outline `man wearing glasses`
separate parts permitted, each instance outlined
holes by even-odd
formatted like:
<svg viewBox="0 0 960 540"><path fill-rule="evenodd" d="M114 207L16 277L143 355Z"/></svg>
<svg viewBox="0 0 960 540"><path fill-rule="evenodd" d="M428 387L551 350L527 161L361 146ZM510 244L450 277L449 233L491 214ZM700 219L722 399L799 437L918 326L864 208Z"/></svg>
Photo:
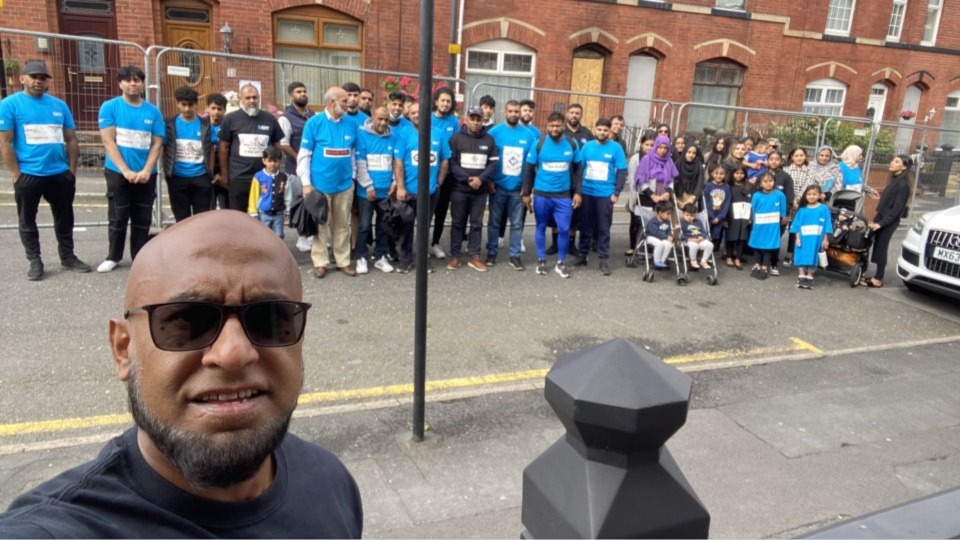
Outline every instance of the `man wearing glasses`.
<svg viewBox="0 0 960 540"><path fill-rule="evenodd" d="M20 76L23 91L0 101L0 153L12 175L19 222L19 232L30 266L27 276L30 281L42 280L44 273L36 218L41 197L50 204L62 268L79 272L90 272L91 268L74 255L73 227L74 223L73 203L76 189L76 174L79 149L72 113L64 102L47 94L50 77L42 60L30 60L25 63Z"/></svg>
<svg viewBox="0 0 960 540"><path fill-rule="evenodd" d="M341 462L329 452L286 432L303 383L302 340L309 304L303 303L301 277L289 249L267 228L240 212L211 212L195 215L164 231L144 247L131 268L125 296L123 317L109 322L109 340L118 378L125 383L135 426L107 444L94 461L68 471L20 496L0 519L0 538L27 537L314 537L359 538L362 531L362 508L356 483Z"/></svg>

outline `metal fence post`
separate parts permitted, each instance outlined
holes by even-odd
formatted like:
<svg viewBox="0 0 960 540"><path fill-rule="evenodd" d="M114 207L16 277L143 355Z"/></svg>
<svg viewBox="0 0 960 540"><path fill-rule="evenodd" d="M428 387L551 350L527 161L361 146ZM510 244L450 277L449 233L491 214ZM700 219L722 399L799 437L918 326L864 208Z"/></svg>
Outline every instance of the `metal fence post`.
<svg viewBox="0 0 960 540"><path fill-rule="evenodd" d="M708 538L710 515L687 481L664 444L686 421L692 384L691 378L648 352L621 338L559 359L546 377L545 396L568 432L527 467L523 476L522 522L526 528L523 537L530 538Z"/></svg>

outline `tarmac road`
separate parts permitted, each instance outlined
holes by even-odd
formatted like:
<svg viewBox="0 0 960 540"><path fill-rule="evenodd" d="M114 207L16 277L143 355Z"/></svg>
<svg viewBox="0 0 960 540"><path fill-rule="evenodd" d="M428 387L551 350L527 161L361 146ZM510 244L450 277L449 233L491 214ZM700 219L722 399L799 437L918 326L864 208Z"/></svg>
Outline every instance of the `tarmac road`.
<svg viewBox="0 0 960 540"><path fill-rule="evenodd" d="M640 281L641 271L625 268L621 254L626 245L625 213L616 214L611 277L602 277L595 267L575 269L571 280L514 271L502 263L483 275L465 267L453 273L440 268L430 278L428 369L432 398L451 397L455 400L428 407L428 422L441 437L488 429L515 428L531 421L551 421L536 392L515 391L536 388L556 357L617 337L628 338L686 370L696 371L781 360L799 360L788 365L810 365L798 379L786 371L777 386L798 394L835 384L836 369L847 358L886 358L894 364L915 346L922 352L960 338L960 307L933 297L909 293L892 278L884 290L850 289L845 276L821 274L812 292L795 289L795 269L761 282L722 266L719 285L711 287L696 275L686 287L678 287L667 273L651 284ZM28 282L21 244L15 230L0 230L0 273L0 309L4 315L0 361L0 470L4 476L0 507L20 489L92 455L107 437L128 425L124 389L114 378L106 338L107 319L120 316L129 262L110 274L74 274L59 270L52 231L41 232L48 274L42 282ZM333 447L356 461L384 446L405 446L412 365L414 276L376 272L353 279L334 272L320 282L309 277L309 256L293 251L304 272L305 301L313 303L305 345L306 377L298 430L329 445L328 430L334 431ZM368 497L368 532L385 536L516 536L518 491L486 507L500 519L459 507L430 516L429 508L412 507L402 498L377 502L377 496ZM76 231L77 254L94 266L106 252L106 228L99 227ZM759 383L741 378L738 370L708 371L713 395L741 392ZM404 466L385 476L382 469L364 470L361 463L358 478L401 486L424 476ZM716 527L722 536L759 536L786 531L809 522L792 520L758 528ZM496 415L496 426L484 428L484 408L467 400L520 399L510 415ZM542 451L559 433L555 424L546 434L523 443L526 453L515 455L516 465ZM77 208L78 221L106 219L104 205L85 202ZM458 459L495 454L511 445L502 441L491 446L475 445ZM0 223L15 223L15 208L0 201ZM417 523L442 521L448 514L451 528L418 529ZM865 511L887 503L892 497L879 497L855 508ZM461 518L477 514L476 529L460 529ZM447 417L445 411L464 407L464 413ZM457 489L481 489L465 480ZM50 221L46 210L41 210L41 221ZM286 242L292 247L296 236L290 233ZM900 501L917 493L906 490ZM532 248L532 231L524 235ZM955 346L947 356L955 361Z"/></svg>

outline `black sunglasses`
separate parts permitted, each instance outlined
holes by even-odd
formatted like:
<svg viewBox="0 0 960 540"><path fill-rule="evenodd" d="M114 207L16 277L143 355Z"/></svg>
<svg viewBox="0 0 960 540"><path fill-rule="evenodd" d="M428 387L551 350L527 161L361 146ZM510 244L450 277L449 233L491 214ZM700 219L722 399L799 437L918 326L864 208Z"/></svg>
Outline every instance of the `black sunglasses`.
<svg viewBox="0 0 960 540"><path fill-rule="evenodd" d="M301 340L306 324L306 313L312 304L299 302L276 300L268 300L233 306L201 301L187 301L145 305L124 312L125 320L138 311L147 312L151 336L154 343L161 350L179 352L199 350L212 345L219 336L229 315L236 314L247 337L255 347L284 347L293 345Z"/></svg>

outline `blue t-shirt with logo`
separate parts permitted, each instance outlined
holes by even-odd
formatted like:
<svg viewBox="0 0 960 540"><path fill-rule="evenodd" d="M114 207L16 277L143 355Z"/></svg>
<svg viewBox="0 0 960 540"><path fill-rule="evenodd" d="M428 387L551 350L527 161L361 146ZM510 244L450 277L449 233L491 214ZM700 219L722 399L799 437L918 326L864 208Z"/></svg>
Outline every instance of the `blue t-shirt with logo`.
<svg viewBox="0 0 960 540"><path fill-rule="evenodd" d="M404 179L404 188L410 194L418 193L419 147L419 131L411 125L408 129L404 130L401 137L395 141L394 152L394 159L403 159ZM443 136L443 129L433 125L431 132L430 179L429 192L431 196L436 192L440 165L442 161L450 159L451 155L449 144L442 144Z"/></svg>
<svg viewBox="0 0 960 540"><path fill-rule="evenodd" d="M779 249L781 240L780 221L786 214L787 205L786 198L782 192L774 189L771 193L755 192L752 197L753 223L748 244L751 248L760 249Z"/></svg>
<svg viewBox="0 0 960 540"><path fill-rule="evenodd" d="M116 127L115 139L121 156L129 169L136 172L141 171L145 167L152 143L152 137L165 137L165 126L159 108L143 100L139 106L129 105L121 96L109 100L101 106L99 114L99 129ZM118 173L122 172L118 166L107 155L105 168ZM157 173L156 164L150 173Z"/></svg>
<svg viewBox="0 0 960 540"><path fill-rule="evenodd" d="M191 178L206 174L201 136L201 122L198 117L188 123L178 115L175 120L176 126L176 156L173 173L177 177Z"/></svg>
<svg viewBox="0 0 960 540"><path fill-rule="evenodd" d="M14 131L13 141L12 145L22 174L37 176L50 176L60 174L68 170L67 157L63 129L75 130L74 120L68 107L63 101L45 94L36 99L25 92L19 92L0 101L0 131Z"/></svg>
<svg viewBox="0 0 960 540"><path fill-rule="evenodd" d="M582 193L589 196L610 198L615 192L617 170L627 170L626 158L622 148L619 144L608 140L603 145L595 140L587 142L581 150L581 161L583 165L583 172Z"/></svg>
<svg viewBox="0 0 960 540"><path fill-rule="evenodd" d="M343 120L344 119L348 120L355 124L358 130L362 128L365 122L371 117L362 111L358 110L355 114L352 115L344 110Z"/></svg>
<svg viewBox="0 0 960 540"><path fill-rule="evenodd" d="M358 138L356 159L366 161L367 171L372 180L377 199L386 198L389 188L393 182L394 137L392 132L388 135L380 136L365 130L360 130Z"/></svg>
<svg viewBox="0 0 960 540"><path fill-rule="evenodd" d="M436 114L432 114L431 123L431 128L438 128L442 135L443 144L449 145L449 141L452 136L460 130L460 126L459 119L452 114L442 117L438 117Z"/></svg>
<svg viewBox="0 0 960 540"><path fill-rule="evenodd" d="M212 125L212 123L210 127L211 133L211 143L215 145L219 144L220 125Z"/></svg>
<svg viewBox="0 0 960 540"><path fill-rule="evenodd" d="M341 117L338 122L331 120L326 112L312 116L305 124L301 144L301 150L308 150L312 152L310 175L311 184L322 193L333 194L344 192L353 186L353 162L358 130L354 122Z"/></svg>
<svg viewBox="0 0 960 540"><path fill-rule="evenodd" d="M529 153L526 162L537 167L533 190L548 193L559 193L571 190L571 164L581 161L580 151L576 144L565 136L561 135L559 141L555 141L552 137L547 136L539 153L535 146Z"/></svg>
<svg viewBox="0 0 960 540"><path fill-rule="evenodd" d="M520 189L522 183L524 163L528 154L535 146L536 139L533 133L521 124L511 128L507 123L503 122L493 127L488 133L493 137L500 156L500 162L494 174L494 181L497 187L509 191L515 191Z"/></svg>

